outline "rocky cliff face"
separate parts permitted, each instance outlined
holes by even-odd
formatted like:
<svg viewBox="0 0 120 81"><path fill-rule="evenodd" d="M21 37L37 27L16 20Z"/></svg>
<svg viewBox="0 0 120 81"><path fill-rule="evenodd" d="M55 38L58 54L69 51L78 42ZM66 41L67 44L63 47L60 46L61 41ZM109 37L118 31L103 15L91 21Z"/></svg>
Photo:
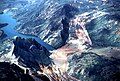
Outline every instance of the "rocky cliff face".
<svg viewBox="0 0 120 81"><path fill-rule="evenodd" d="M12 64L5 62L0 62L0 81L35 81L30 75L26 74L24 74L24 70L21 69L21 68L14 64Z"/></svg>
<svg viewBox="0 0 120 81"><path fill-rule="evenodd" d="M27 68L30 68L32 70L37 70L35 71L40 70L40 65L49 66L47 65L51 64L51 59L49 57L50 53L45 47L41 46L38 42L33 39L26 39L18 37L17 36L16 40L13 41L14 45L15 45L14 47L13 54L17 57L15 58L19 58L18 60L19 64Z"/></svg>
<svg viewBox="0 0 120 81"><path fill-rule="evenodd" d="M32 76L28 74L24 73L26 72L18 66L14 64L11 64L7 62L0 62L0 81L50 81L46 76L42 74L40 75L32 75Z"/></svg>

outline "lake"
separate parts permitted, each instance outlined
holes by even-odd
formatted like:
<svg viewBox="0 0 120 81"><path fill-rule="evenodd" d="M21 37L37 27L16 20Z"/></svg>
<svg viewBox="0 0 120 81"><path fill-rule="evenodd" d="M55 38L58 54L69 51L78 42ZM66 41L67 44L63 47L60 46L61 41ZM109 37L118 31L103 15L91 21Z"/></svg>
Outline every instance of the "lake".
<svg viewBox="0 0 120 81"><path fill-rule="evenodd" d="M28 35L22 34L18 32L14 29L17 24L17 21L16 20L12 18L11 14L7 13L3 13L5 14L1 14L0 17L0 23L7 23L9 24L5 27L1 28L5 33L6 35L7 33L7 37L3 39L3 40L15 37L28 38L33 38L34 39L40 44L49 50L53 50L54 48L50 45L46 43L38 37L32 35Z"/></svg>

